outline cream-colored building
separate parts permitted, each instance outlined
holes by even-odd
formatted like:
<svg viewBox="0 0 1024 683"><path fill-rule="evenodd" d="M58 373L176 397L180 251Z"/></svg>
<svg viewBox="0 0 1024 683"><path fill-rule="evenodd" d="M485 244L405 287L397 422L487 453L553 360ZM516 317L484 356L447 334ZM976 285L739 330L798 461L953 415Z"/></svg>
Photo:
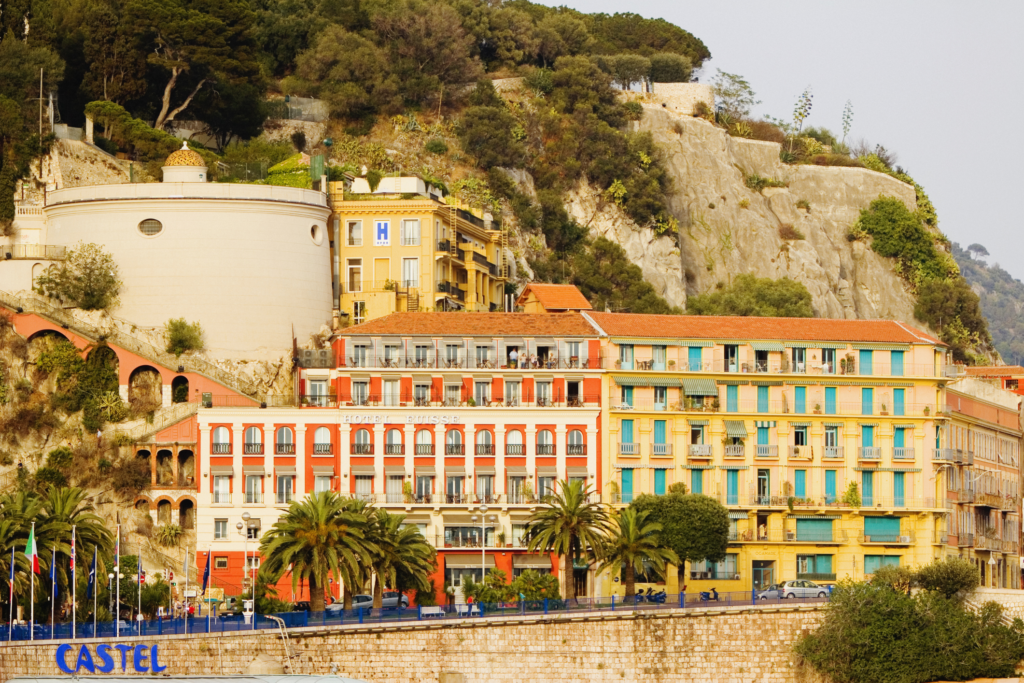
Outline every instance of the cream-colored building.
<svg viewBox="0 0 1024 683"><path fill-rule="evenodd" d="M508 280L510 262L504 245L505 233L486 215L478 216L454 203L446 204L440 192L417 177L391 177L382 179L372 192L365 178L356 178L347 191L341 182L331 183L332 217L336 233L336 253L335 289L338 308L354 325L395 312L429 310L495 311L503 308L504 284Z"/></svg>
<svg viewBox="0 0 1024 683"><path fill-rule="evenodd" d="M208 183L203 158L186 146L166 159L163 183L129 183L63 188L48 192L40 216L31 216L33 244L21 244L15 249L22 258L0 262L0 289L11 291L28 290L49 262L42 257L61 258L64 250L80 243L97 243L115 259L124 285L115 315L141 327L164 325L168 319L182 317L202 324L209 352L219 357L278 357L292 348L293 333L301 342L331 320L331 277L327 193L297 188L246 184Z"/></svg>

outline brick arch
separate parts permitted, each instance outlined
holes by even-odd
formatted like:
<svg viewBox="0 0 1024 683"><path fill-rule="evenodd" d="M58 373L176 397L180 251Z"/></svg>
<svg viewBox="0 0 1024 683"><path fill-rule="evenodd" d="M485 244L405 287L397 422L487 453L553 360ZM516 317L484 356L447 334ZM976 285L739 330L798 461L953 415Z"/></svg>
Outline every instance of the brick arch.
<svg viewBox="0 0 1024 683"><path fill-rule="evenodd" d="M197 505L197 501L195 497L188 494L186 494L181 496L176 500L172 502L172 509L179 509L182 502L187 501L191 502L195 506Z"/></svg>
<svg viewBox="0 0 1024 683"><path fill-rule="evenodd" d="M144 502L148 505L150 512L156 509L154 501L147 496L141 495L137 495L133 503L133 508L137 508L137 507L140 502Z"/></svg>
<svg viewBox="0 0 1024 683"><path fill-rule="evenodd" d="M173 510L175 507L175 500L171 496L167 495L161 495L156 498L151 500L152 504L157 505L161 502L165 501L171 504Z"/></svg>
<svg viewBox="0 0 1024 683"><path fill-rule="evenodd" d="M33 341L47 335L53 335L61 337L67 341L72 341L66 333L55 327L50 327L48 328L42 328L34 332L27 337L27 342L31 343ZM76 344L75 345L81 349L80 345Z"/></svg>

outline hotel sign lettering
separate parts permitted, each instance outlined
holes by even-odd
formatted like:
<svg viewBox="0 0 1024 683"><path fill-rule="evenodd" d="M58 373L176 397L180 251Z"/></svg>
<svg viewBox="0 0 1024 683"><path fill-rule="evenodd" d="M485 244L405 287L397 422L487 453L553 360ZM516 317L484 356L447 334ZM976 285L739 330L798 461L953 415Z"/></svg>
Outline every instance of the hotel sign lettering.
<svg viewBox="0 0 1024 683"><path fill-rule="evenodd" d="M367 415L356 414L352 415L342 415L342 422L346 424L461 424L461 416L449 415L411 415L403 417L384 415Z"/></svg>

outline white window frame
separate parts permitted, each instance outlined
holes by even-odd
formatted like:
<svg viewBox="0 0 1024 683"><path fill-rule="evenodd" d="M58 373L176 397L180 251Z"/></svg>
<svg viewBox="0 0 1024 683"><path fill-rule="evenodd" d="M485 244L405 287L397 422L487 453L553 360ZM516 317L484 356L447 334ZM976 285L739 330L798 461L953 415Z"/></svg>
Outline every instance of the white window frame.
<svg viewBox="0 0 1024 683"><path fill-rule="evenodd" d="M346 246L352 247L355 246L362 246L363 242L363 225L361 220L350 220L346 222L346 231L345 240Z"/></svg>
<svg viewBox="0 0 1024 683"><path fill-rule="evenodd" d="M401 240L402 246L419 246L421 238L421 227L419 219L403 219L402 224L402 229Z"/></svg>

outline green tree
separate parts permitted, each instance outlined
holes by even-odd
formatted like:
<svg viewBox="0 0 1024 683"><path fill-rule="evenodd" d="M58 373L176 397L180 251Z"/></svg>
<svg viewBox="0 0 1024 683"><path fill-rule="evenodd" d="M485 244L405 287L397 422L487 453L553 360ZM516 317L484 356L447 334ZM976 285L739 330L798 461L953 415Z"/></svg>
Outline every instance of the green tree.
<svg viewBox="0 0 1024 683"><path fill-rule="evenodd" d="M601 54L635 53L645 55L668 52L685 55L697 69L712 55L702 41L683 29L663 19L649 19L634 13L618 13L611 15L601 13L584 15L582 17L595 41L593 52Z"/></svg>
<svg viewBox="0 0 1024 683"><path fill-rule="evenodd" d="M200 90L218 77L235 82L252 81L258 83L259 69L253 32L254 16L247 3L240 0L128 0L127 12L136 32L146 47L149 62L160 75L150 76L156 82L162 83L158 112L155 117L154 129L163 130L179 114L188 108Z"/></svg>
<svg viewBox="0 0 1024 683"><path fill-rule="evenodd" d="M544 17L537 25L535 34L538 41L537 52L544 66L550 66L559 56L586 54L594 42L584 22L568 13L553 13Z"/></svg>
<svg viewBox="0 0 1024 683"><path fill-rule="evenodd" d="M104 310L117 305L122 283L119 279L119 269L112 256L98 245L93 243L86 244L80 243L67 252L65 261L49 266L42 276L36 279L35 286L42 294L66 304L87 310Z"/></svg>
<svg viewBox="0 0 1024 683"><path fill-rule="evenodd" d="M962 277L928 280L920 285L914 311L915 318L927 324L939 332L939 338L951 346L955 359L963 361L969 358L968 353L970 348L991 340L986 319L982 312L979 297Z"/></svg>
<svg viewBox="0 0 1024 683"><path fill-rule="evenodd" d="M635 580L636 572L643 572L649 567L664 575L666 563L679 565L679 558L673 550L662 544L660 537L662 525L654 520L649 511L632 508L621 509L613 518L614 525L604 546L600 569L609 570L615 575L621 571L624 575L624 590L627 597L635 595Z"/></svg>
<svg viewBox="0 0 1024 683"><path fill-rule="evenodd" d="M590 491L579 481L559 481L556 485L556 493L544 497L542 506L531 514L526 529L527 546L530 552L553 552L564 560L565 570L562 574L568 591L575 598L575 583L571 578L573 569L580 560L592 561L601 557L602 539L609 529L609 515L602 503L590 501Z"/></svg>
<svg viewBox="0 0 1024 683"><path fill-rule="evenodd" d="M613 77L613 82L618 83L622 89L629 91L634 83L641 83L648 79L652 65L650 60L640 55L628 54L622 54L599 58L598 62Z"/></svg>
<svg viewBox="0 0 1024 683"><path fill-rule="evenodd" d="M505 108L477 106L466 109L460 124L460 139L463 149L469 154L475 156L480 167L486 169L493 167L517 167L522 165L524 154L523 146L512 135L517 121Z"/></svg>
<svg viewBox="0 0 1024 683"><path fill-rule="evenodd" d="M92 100L103 100L115 102L123 105L144 95L146 88L146 55L138 40L135 28L123 2L119 0L96 0L86 14L82 50L86 69L81 87Z"/></svg>
<svg viewBox="0 0 1024 683"><path fill-rule="evenodd" d="M689 59L682 55L671 53L658 53L650 56L650 80L655 83L672 83L689 82L692 76L693 67Z"/></svg>
<svg viewBox="0 0 1024 683"><path fill-rule="evenodd" d="M198 322L189 323L183 318L168 320L165 326L165 334L167 342L166 351L176 356L180 356L187 351L198 351L204 348L203 330Z"/></svg>
<svg viewBox="0 0 1024 683"><path fill-rule="evenodd" d="M573 57L563 56L555 61L552 77L554 86L551 97L552 103L556 110L564 114L585 113L592 113L610 126L617 127L624 124L625 116L617 97L616 91L611 87L612 79L611 75L603 71L590 59L580 56Z"/></svg>
<svg viewBox="0 0 1024 683"><path fill-rule="evenodd" d="M435 568L435 551L415 525L404 526L405 515L390 514L385 510L377 509L368 536L377 548L372 556L371 567L377 578L373 593L373 606L378 609L382 608L382 593L385 585L401 593L409 590L424 591L429 588L429 577Z"/></svg>
<svg viewBox="0 0 1024 683"><path fill-rule="evenodd" d="M774 280L770 278L759 278L752 274L741 274L734 279L732 285L709 293L688 298L686 313L694 315L715 315L771 317L813 317L814 313L811 303L811 295L803 284L788 278Z"/></svg>
<svg viewBox="0 0 1024 683"><path fill-rule="evenodd" d="M190 108L193 115L199 120L204 122L217 143L218 149L223 149L232 138L248 139L259 136L262 132L268 112L264 96L264 89L256 84L248 82L234 82L221 73L214 73L211 77L209 83L201 89L194 99Z"/></svg>
<svg viewBox="0 0 1024 683"><path fill-rule="evenodd" d="M541 573L527 568L513 581L510 587L513 600L521 596L528 601L541 601L545 599L560 599L561 595L559 591L558 580L550 573Z"/></svg>
<svg viewBox="0 0 1024 683"><path fill-rule="evenodd" d="M755 99L756 95L748 82L740 75L728 73L718 69L717 74L713 80L714 93L718 110L736 119L748 117L752 108L761 102Z"/></svg>
<svg viewBox="0 0 1024 683"><path fill-rule="evenodd" d="M336 582L344 576L349 577L361 575L361 567L370 563L375 548L366 541L367 518L363 515L346 510L344 501L333 492L326 491L292 502L288 509L262 538L259 552L264 559L259 571L275 578L272 583L290 569L293 591L302 580L308 585L312 612L324 610L324 591L331 576Z"/></svg>
<svg viewBox="0 0 1024 683"><path fill-rule="evenodd" d="M651 520L657 520L662 526L659 536L661 543L675 552L680 561L693 562L703 560L717 562L725 558L729 537L730 526L727 509L716 500L706 495L674 493L659 496L643 494L635 498L630 507L648 513Z"/></svg>
<svg viewBox="0 0 1024 683"><path fill-rule="evenodd" d="M951 556L944 559L938 559L920 568L916 574L916 582L918 586L925 590L937 591L947 598L966 595L979 586L980 582L980 576L977 566L970 560Z"/></svg>

